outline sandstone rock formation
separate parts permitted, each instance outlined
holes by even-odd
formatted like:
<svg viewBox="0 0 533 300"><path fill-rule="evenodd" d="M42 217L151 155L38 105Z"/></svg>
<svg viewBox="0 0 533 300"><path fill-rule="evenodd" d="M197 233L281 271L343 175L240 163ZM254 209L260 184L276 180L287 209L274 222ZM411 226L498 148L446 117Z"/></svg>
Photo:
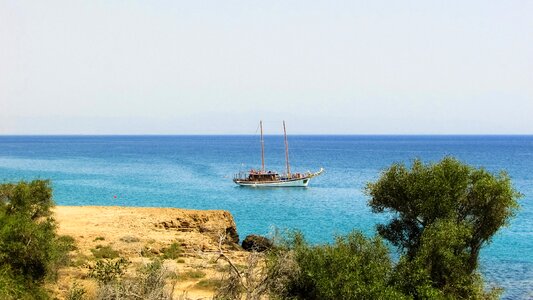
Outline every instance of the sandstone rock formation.
<svg viewBox="0 0 533 300"><path fill-rule="evenodd" d="M239 243L239 238L234 220L231 214L226 211L197 211L179 210L172 216L170 220L166 219L155 224L156 227L163 228L167 230L176 230L182 232L198 232L210 236L215 241L219 241L221 236L225 237L225 242L237 244Z"/></svg>

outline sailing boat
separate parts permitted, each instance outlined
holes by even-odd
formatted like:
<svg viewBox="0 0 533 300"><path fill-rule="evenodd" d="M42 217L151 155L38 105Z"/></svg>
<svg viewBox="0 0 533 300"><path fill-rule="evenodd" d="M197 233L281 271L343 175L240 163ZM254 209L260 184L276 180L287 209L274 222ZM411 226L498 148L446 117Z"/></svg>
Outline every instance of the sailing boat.
<svg viewBox="0 0 533 300"><path fill-rule="evenodd" d="M291 173L289 161L288 141L286 131L285 121L283 121L286 165L286 174L281 174L281 175L274 171L265 171L264 150L264 145L262 121L260 121L261 141L261 170L251 170L248 172L240 172L234 176L233 181L240 186L263 187L307 187L311 178L318 176L324 172L323 168L316 172L312 173L308 171L304 173Z"/></svg>

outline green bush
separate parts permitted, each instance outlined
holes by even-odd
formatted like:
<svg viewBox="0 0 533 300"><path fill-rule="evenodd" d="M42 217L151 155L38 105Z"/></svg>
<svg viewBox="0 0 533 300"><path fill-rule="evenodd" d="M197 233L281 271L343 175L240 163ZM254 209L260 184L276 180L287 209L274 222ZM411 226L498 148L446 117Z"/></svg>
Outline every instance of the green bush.
<svg viewBox="0 0 533 300"><path fill-rule="evenodd" d="M94 249L90 249L94 257L98 259L111 259L119 257L119 252L113 249L111 246L107 245L108 246L97 245Z"/></svg>
<svg viewBox="0 0 533 300"><path fill-rule="evenodd" d="M82 300L84 299L87 292L84 287L80 285L76 282L74 282L67 292L67 294L65 298L67 300Z"/></svg>
<svg viewBox="0 0 533 300"><path fill-rule="evenodd" d="M186 271L178 275L182 279L198 279L202 278L206 276L206 273L199 270L188 270L190 271Z"/></svg>
<svg viewBox="0 0 533 300"><path fill-rule="evenodd" d="M176 243L178 242L174 242L168 247L163 249L162 251L163 255L162 254L163 259L178 259L182 252L180 244Z"/></svg>
<svg viewBox="0 0 533 300"><path fill-rule="evenodd" d="M360 232L355 231L346 236L337 238L334 244L328 245L310 245L306 243L302 235L297 233L293 236L286 251L292 251L298 270L294 275L288 278L285 293L282 297L302 299L401 299L406 298L403 294L393 288L389 283L393 273L393 269L388 250L379 237L367 238Z"/></svg>
<svg viewBox="0 0 533 300"><path fill-rule="evenodd" d="M221 287L222 283L223 282L219 279L201 279L197 284L196 282L195 287L202 289L210 290L214 290Z"/></svg>
<svg viewBox="0 0 533 300"><path fill-rule="evenodd" d="M96 272L91 271L91 277L95 278L99 283L96 293L96 299L135 299L158 300L171 300L175 284L175 280L170 278L172 274L165 269L160 260L156 260L140 268L134 276L123 276L128 262L123 258L113 261L102 261L94 267L95 271L100 270ZM167 279L171 279L170 282L171 288L166 288L167 284Z"/></svg>
<svg viewBox="0 0 533 300"><path fill-rule="evenodd" d="M118 259L114 260L109 259L99 260L93 265L88 266L89 270L89 277L96 279L100 284L106 284L114 281L122 276L125 272L130 262L122 257Z"/></svg>
<svg viewBox="0 0 533 300"><path fill-rule="evenodd" d="M51 209L54 205L49 180L35 180L30 182L25 182L0 184L0 296L4 299L10 299L31 298L38 299L47 297L46 293L41 286L46 278L53 280L57 277L57 269L68 262L68 253L74 246L73 239L66 237L57 237L55 220L51 216Z"/></svg>

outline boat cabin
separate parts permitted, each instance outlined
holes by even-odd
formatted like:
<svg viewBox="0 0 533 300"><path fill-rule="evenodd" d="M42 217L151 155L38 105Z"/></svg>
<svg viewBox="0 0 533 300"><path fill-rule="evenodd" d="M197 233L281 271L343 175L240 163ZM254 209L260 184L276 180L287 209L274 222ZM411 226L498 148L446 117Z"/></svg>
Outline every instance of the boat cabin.
<svg viewBox="0 0 533 300"><path fill-rule="evenodd" d="M258 173L250 172L247 179L250 181L274 181L279 180L279 175L276 173L272 172L262 173Z"/></svg>

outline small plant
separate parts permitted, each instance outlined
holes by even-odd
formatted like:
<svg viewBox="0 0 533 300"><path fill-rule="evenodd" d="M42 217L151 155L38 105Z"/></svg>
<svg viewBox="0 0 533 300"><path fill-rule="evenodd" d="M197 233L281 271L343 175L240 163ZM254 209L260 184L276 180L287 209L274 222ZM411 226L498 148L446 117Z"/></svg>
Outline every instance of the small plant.
<svg viewBox="0 0 533 300"><path fill-rule="evenodd" d="M145 246L141 249L140 254L142 257L151 258L155 256L155 255L152 250L151 247L147 246Z"/></svg>
<svg viewBox="0 0 533 300"><path fill-rule="evenodd" d="M140 240L140 239L134 236L125 236L120 238L120 241L127 243L139 242Z"/></svg>
<svg viewBox="0 0 533 300"><path fill-rule="evenodd" d="M104 237L100 236L99 236L94 239L95 243L97 241L103 241L106 239Z"/></svg>
<svg viewBox="0 0 533 300"><path fill-rule="evenodd" d="M231 267L228 265L220 265L220 264L215 267L216 271L226 273L224 272L229 272Z"/></svg>
<svg viewBox="0 0 533 300"><path fill-rule="evenodd" d="M90 259L91 258L83 254L77 254L77 255L70 259L70 266L75 267L80 267L86 265L87 263Z"/></svg>
<svg viewBox="0 0 533 300"><path fill-rule="evenodd" d="M60 247L65 250L68 251L73 251L77 249L76 243L74 238L72 236L66 235L62 235L57 238L57 242L59 246Z"/></svg>
<svg viewBox="0 0 533 300"><path fill-rule="evenodd" d="M179 263L185 263L185 260L181 258L179 259L177 259L176 262Z"/></svg>
<svg viewBox="0 0 533 300"><path fill-rule="evenodd" d="M81 285L76 282L74 282L67 292L67 294L65 299L68 300L82 300L85 298L84 296L87 292Z"/></svg>
<svg viewBox="0 0 533 300"><path fill-rule="evenodd" d="M219 288L222 286L223 282L222 280L218 279L205 279L201 280L197 283L194 285L198 288L210 290L214 290Z"/></svg>
<svg viewBox="0 0 533 300"><path fill-rule="evenodd" d="M108 259L102 260L97 261L95 265L89 267L89 277L96 279L100 284L106 284L115 280L120 277L125 273L126 269L130 262L124 258L121 258L117 260L112 260Z"/></svg>
<svg viewBox="0 0 533 300"><path fill-rule="evenodd" d="M105 259L111 259L116 258L119 256L119 252L113 249L109 246L107 246L97 245L94 249L90 249L95 258L100 259L104 258Z"/></svg>
<svg viewBox="0 0 533 300"><path fill-rule="evenodd" d="M134 276L122 277L125 266L121 265L117 267L116 265L120 260L114 263L103 263L95 269L99 268L104 271L100 273L111 275L116 271L119 271L113 276L94 276L100 283L96 292L96 299L136 299L159 300L171 300L176 282L175 273L170 272L165 268L160 260L157 259L152 262L138 269Z"/></svg>
<svg viewBox="0 0 533 300"><path fill-rule="evenodd" d="M206 275L205 273L199 270L190 270L183 273L182 273L180 277L184 279L199 279L205 277Z"/></svg>
<svg viewBox="0 0 533 300"><path fill-rule="evenodd" d="M179 257L182 252L181 247L177 242L173 242L169 247L163 249L163 259L175 259L179 258Z"/></svg>

